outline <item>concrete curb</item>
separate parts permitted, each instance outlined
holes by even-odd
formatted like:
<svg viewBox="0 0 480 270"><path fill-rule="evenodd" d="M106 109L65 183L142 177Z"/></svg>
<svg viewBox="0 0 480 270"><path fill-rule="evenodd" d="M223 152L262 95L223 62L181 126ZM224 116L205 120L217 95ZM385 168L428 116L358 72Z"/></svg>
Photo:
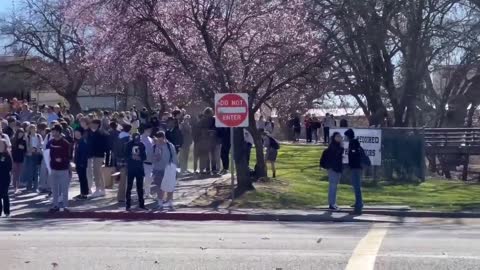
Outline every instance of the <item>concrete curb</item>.
<svg viewBox="0 0 480 270"><path fill-rule="evenodd" d="M53 219L87 219L110 220L144 221L153 220L170 220L193 221L266 221L297 222L388 222L393 223L403 221L396 218L480 218L480 213L448 213L421 211L393 211L367 210L363 212L363 215L355 215L350 211L345 210L336 212L304 213L271 213L265 212L249 213L240 211L238 212L223 213L219 212L150 212L123 212L101 211L74 211L66 213L62 212L51 214L47 212L37 212L15 215L14 218Z"/></svg>
<svg viewBox="0 0 480 270"><path fill-rule="evenodd" d="M12 216L16 219L86 219L109 220L143 221L150 220L168 220L191 221L258 221L305 222L395 222L395 221L376 218L358 216L347 214L342 216L334 217L331 213L327 212L323 214L262 214L226 213L199 213L177 212L129 212L83 211L73 212L62 212L54 213L42 212L28 213Z"/></svg>

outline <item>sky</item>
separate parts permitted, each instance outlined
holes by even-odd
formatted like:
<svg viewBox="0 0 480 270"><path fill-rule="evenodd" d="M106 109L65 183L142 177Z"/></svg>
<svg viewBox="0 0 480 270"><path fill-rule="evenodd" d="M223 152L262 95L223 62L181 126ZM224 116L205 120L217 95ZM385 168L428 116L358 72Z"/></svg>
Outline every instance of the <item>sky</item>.
<svg viewBox="0 0 480 270"><path fill-rule="evenodd" d="M10 11L12 4L12 0L0 0L0 13L5 14L6 12L7 14L9 10Z"/></svg>

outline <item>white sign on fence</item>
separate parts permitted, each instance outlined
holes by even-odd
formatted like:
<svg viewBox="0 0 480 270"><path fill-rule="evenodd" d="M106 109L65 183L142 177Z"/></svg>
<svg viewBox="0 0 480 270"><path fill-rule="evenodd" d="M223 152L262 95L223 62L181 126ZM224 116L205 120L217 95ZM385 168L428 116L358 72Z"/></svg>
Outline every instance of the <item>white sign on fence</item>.
<svg viewBox="0 0 480 270"><path fill-rule="evenodd" d="M382 133L381 129L363 129L351 128L355 133L356 138L358 139L362 147L367 155L370 159L373 166L381 166L381 155L382 137ZM344 159L344 163L348 163L348 156L346 155L348 152L348 141L345 140L344 132L348 129L344 128L330 128L330 137L335 132L339 132L344 138L344 146L345 150Z"/></svg>

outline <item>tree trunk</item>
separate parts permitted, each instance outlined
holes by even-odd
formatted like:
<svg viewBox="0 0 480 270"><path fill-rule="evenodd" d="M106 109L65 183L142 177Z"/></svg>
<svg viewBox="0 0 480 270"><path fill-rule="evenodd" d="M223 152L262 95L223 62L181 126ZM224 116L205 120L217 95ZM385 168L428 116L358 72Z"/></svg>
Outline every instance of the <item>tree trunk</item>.
<svg viewBox="0 0 480 270"><path fill-rule="evenodd" d="M257 179L259 178L266 177L267 175L265 160L263 148L263 141L262 136L258 130L256 128L255 123L253 123L253 128L251 122L249 129L250 133L251 133L255 143L256 159L255 171L255 175Z"/></svg>
<svg viewBox="0 0 480 270"><path fill-rule="evenodd" d="M254 188L250 174L249 167L247 161L247 146L244 139L243 128L234 128L234 158L236 170L237 176L236 174L237 180L237 188L234 196L239 196L245 192L249 190L253 190Z"/></svg>
<svg viewBox="0 0 480 270"><path fill-rule="evenodd" d="M69 94L63 96L68 103L69 105L69 109L72 114L75 115L82 112L82 109L79 102L78 101L76 92L74 93L70 92Z"/></svg>

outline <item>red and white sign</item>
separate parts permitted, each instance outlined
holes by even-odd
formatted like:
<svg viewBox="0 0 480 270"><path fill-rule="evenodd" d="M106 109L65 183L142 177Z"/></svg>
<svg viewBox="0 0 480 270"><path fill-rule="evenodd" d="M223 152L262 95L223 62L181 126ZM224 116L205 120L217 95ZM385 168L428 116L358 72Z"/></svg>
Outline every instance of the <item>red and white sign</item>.
<svg viewBox="0 0 480 270"><path fill-rule="evenodd" d="M248 114L249 116L248 103L248 94L240 93L231 93L227 94L215 94L215 103L216 127L248 127L249 123Z"/></svg>

